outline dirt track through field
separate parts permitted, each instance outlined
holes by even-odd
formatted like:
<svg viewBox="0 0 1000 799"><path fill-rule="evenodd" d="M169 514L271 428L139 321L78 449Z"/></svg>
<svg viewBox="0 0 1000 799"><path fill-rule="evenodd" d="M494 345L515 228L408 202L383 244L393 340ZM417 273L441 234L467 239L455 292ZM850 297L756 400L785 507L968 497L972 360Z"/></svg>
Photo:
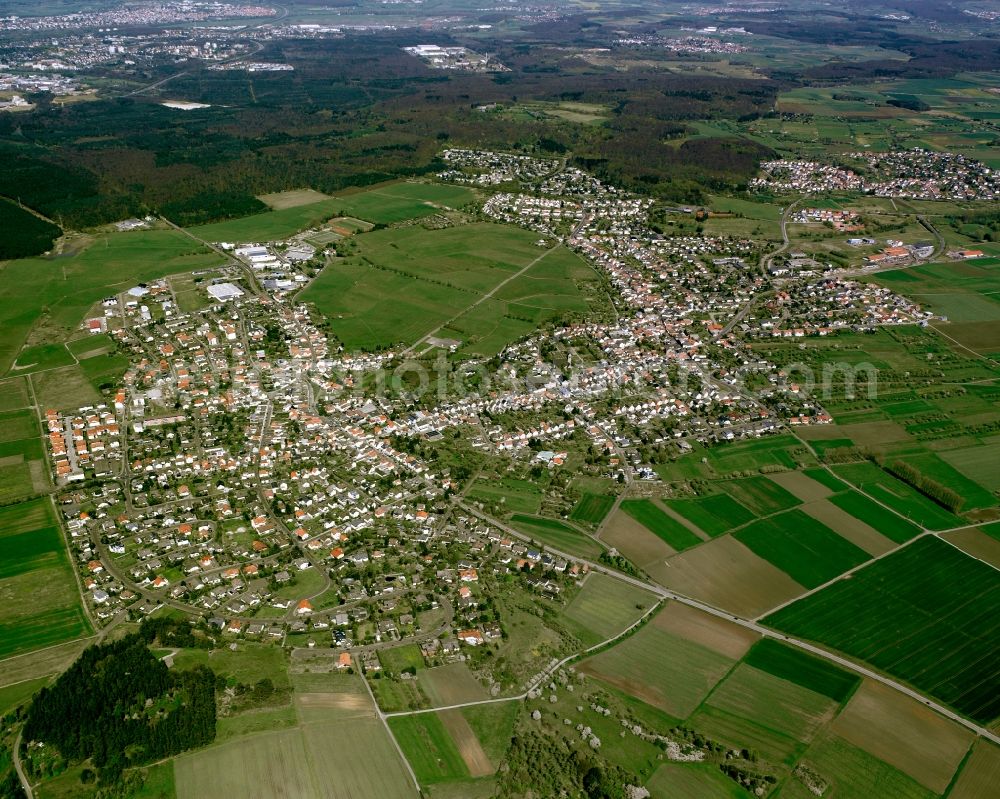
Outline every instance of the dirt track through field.
<svg viewBox="0 0 1000 799"><path fill-rule="evenodd" d="M459 709L440 711L438 715L443 725L455 743L472 777L481 777L493 774L495 770L472 729Z"/></svg>

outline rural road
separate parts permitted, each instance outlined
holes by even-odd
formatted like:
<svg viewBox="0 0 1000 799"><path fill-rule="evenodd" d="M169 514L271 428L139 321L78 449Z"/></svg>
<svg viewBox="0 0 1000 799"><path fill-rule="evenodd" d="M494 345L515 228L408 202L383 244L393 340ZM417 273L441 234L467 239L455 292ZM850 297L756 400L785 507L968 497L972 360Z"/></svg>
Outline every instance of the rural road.
<svg viewBox="0 0 1000 799"><path fill-rule="evenodd" d="M595 563L545 545L544 549L570 561L586 565L593 571L597 571L653 593L663 599L670 599L751 630L762 636L781 641L815 655L862 676L881 683L906 695L995 744L1000 745L1000 736L956 713L903 684L844 657L812 644L783 634L762 625L756 621L738 616L708 604ZM468 512L521 540L531 541L530 537L460 501L459 505ZM870 565L873 561L868 561L859 568Z"/></svg>
<svg viewBox="0 0 1000 799"><path fill-rule="evenodd" d="M28 799L34 799L33 790L26 774L23 769L20 758L20 750L22 738L22 733L19 731L13 747L12 759L15 770L22 787Z"/></svg>

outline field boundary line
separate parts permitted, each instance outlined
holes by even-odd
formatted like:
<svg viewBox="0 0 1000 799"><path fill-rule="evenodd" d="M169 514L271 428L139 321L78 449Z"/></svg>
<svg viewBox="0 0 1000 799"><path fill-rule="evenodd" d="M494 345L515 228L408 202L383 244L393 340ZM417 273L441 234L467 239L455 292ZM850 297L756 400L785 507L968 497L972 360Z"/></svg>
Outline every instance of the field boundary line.
<svg viewBox="0 0 1000 799"><path fill-rule="evenodd" d="M942 716L961 725L983 738L1000 745L1000 735L959 714L937 701L929 698L904 683L820 646L792 637L750 619L744 618L701 601L655 584L650 584L602 565L547 547L549 551L564 557L573 562L586 564L589 568L639 587L643 587L664 599L671 599L751 630L763 636L787 643L856 673L881 683L902 693L930 708ZM524 537L500 521L459 502L466 510L499 528L520 538ZM948 531L926 531L926 536Z"/></svg>
<svg viewBox="0 0 1000 799"><path fill-rule="evenodd" d="M369 683L363 672L360 676L375 710L376 715L382 724L406 768L419 796L423 795L420 784L412 767L391 729L388 723L388 716L380 708Z"/></svg>

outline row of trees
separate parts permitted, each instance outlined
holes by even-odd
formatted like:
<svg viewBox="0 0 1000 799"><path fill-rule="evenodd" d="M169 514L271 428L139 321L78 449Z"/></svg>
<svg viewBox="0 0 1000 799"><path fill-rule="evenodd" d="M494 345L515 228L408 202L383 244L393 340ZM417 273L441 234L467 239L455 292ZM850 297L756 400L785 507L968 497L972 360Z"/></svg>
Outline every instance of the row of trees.
<svg viewBox="0 0 1000 799"><path fill-rule="evenodd" d="M937 481L923 474L913 466L902 461L895 461L883 467L891 474L907 483L932 500L946 509L955 513L960 512L964 503L964 499L959 493Z"/></svg>

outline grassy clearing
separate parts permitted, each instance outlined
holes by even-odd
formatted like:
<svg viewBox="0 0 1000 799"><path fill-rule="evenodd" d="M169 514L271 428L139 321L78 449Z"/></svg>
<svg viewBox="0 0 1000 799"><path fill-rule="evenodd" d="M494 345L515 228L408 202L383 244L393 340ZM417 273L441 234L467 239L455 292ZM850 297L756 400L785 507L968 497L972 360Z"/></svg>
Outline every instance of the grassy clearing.
<svg viewBox="0 0 1000 799"><path fill-rule="evenodd" d="M868 553L800 510L794 509L781 514L757 521L736 532L734 536L759 556L776 566L805 587L813 588L870 559Z"/></svg>
<svg viewBox="0 0 1000 799"><path fill-rule="evenodd" d="M485 223L477 223L432 231L416 226L373 231L355 238L356 254L328 266L301 295L301 300L312 303L330 319L333 331L350 349L410 343L449 321L441 334L463 341L461 353L492 355L507 343L526 334L546 320L589 313L606 301L597 293L598 277L580 257L562 248L547 251L536 244L537 236L519 228ZM476 305L474 313L459 315L509 279L491 298ZM534 265L515 280L512 276L535 261Z"/></svg>
<svg viewBox="0 0 1000 799"><path fill-rule="evenodd" d="M279 210L317 203L331 199L329 195L310 189L298 189L266 194L257 197L273 210Z"/></svg>
<svg viewBox="0 0 1000 799"><path fill-rule="evenodd" d="M27 702L38 690L49 682L49 677L41 677L0 688L0 716L6 715L10 711Z"/></svg>
<svg viewBox="0 0 1000 799"><path fill-rule="evenodd" d="M620 506L622 510L660 538L674 549L680 551L696 545L702 543L701 539L684 526L655 505L652 501L645 499L623 501Z"/></svg>
<svg viewBox="0 0 1000 799"><path fill-rule="evenodd" d="M419 646L412 644L380 650L378 654L381 663L386 671L396 674L400 673L407 669L422 669L424 664L423 658Z"/></svg>
<svg viewBox="0 0 1000 799"><path fill-rule="evenodd" d="M1000 665L995 658L984 658L982 653L1000 651L1000 586L993 568L930 536L917 541L816 594L799 601L767 617L765 623L804 638L819 641L865 661L908 682L981 723L989 723L1000 714Z"/></svg>
<svg viewBox="0 0 1000 799"><path fill-rule="evenodd" d="M714 765L667 763L659 767L645 786L653 799L748 799L751 795L727 777Z"/></svg>
<svg viewBox="0 0 1000 799"><path fill-rule="evenodd" d="M860 677L844 670L826 661L772 639L763 638L750 650L744 661L748 665L794 684L842 703L852 694L860 682Z"/></svg>
<svg viewBox="0 0 1000 799"><path fill-rule="evenodd" d="M590 559L599 558L604 549L595 539L558 521L544 518L514 514L510 521L512 526L541 544L546 545L575 556Z"/></svg>
<svg viewBox="0 0 1000 799"><path fill-rule="evenodd" d="M802 503L798 498L769 479L762 476L758 476L739 480L729 481L718 484L728 494L755 513L762 516L793 508Z"/></svg>
<svg viewBox="0 0 1000 799"><path fill-rule="evenodd" d="M472 706L461 709L461 713L468 723L492 764L498 767L509 747L520 706L518 702L503 702Z"/></svg>
<svg viewBox="0 0 1000 799"><path fill-rule="evenodd" d="M503 477L498 480L494 479L489 480L481 478L472 486L467 495L470 499L478 499L490 502L500 502L507 512L531 514L537 513L540 507L542 495L541 488L536 484L529 481L508 477Z"/></svg>
<svg viewBox="0 0 1000 799"><path fill-rule="evenodd" d="M456 745L435 712L414 715L389 718L390 728L422 785L446 780L467 778L471 775Z"/></svg>
<svg viewBox="0 0 1000 799"><path fill-rule="evenodd" d="M894 542L901 544L910 540L921 531L917 526L854 490L832 496L829 501L851 515L863 521Z"/></svg>
<svg viewBox="0 0 1000 799"><path fill-rule="evenodd" d="M575 623L573 631L584 644L591 646L614 636L621 632L637 619L656 599L651 593L600 573L592 573L586 579L580 591L562 612L565 617Z"/></svg>
<svg viewBox="0 0 1000 799"><path fill-rule="evenodd" d="M714 537L723 534L733 528L749 522L755 518L754 514L727 494L716 494L692 499L680 499L664 500L665 505L694 524L709 536Z"/></svg>

